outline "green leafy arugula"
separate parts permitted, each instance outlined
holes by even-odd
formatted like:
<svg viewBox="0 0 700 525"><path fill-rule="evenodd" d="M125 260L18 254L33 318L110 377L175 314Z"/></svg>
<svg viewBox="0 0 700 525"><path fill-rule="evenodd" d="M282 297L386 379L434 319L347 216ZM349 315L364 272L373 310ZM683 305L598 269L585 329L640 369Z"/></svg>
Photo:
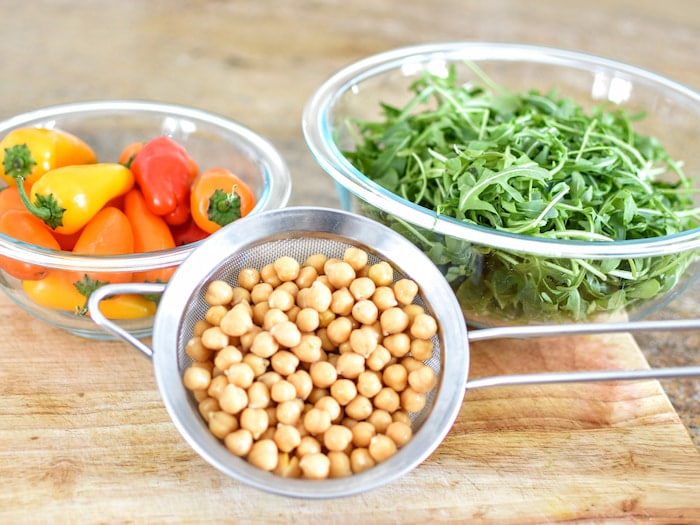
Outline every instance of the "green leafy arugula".
<svg viewBox="0 0 700 525"><path fill-rule="evenodd" d="M605 242L649 238L675 234L698 226L700 209L693 207L693 186L682 170L682 164L672 159L658 139L636 133L632 126L645 115L631 115L620 107L605 103L587 112L570 98L560 97L556 91L541 94L536 89L513 94L494 84L474 64L470 65L484 85L459 84L454 66L446 77L426 73L410 86L413 97L403 108L382 103L382 121L348 120L356 141L355 148L343 153L358 170L399 197L439 213L469 223L505 232L544 238ZM368 211L410 238L442 268L464 306L480 315L498 313L503 319L582 320L601 313L612 314L673 289L698 254L689 253L637 259L555 259L475 245L413 226L376 210Z"/></svg>

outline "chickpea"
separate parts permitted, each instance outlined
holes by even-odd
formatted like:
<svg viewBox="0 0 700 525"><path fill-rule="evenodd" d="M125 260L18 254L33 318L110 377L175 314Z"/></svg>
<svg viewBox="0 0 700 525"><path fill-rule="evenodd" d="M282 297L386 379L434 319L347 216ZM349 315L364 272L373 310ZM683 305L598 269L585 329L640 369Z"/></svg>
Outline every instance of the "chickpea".
<svg viewBox="0 0 700 525"><path fill-rule="evenodd" d="M265 282L261 282L254 285L250 292L251 304L257 304L267 302L274 288L270 283Z"/></svg>
<svg viewBox="0 0 700 525"><path fill-rule="evenodd" d="M227 384L224 388L218 400L220 405L221 409L233 415L236 415L246 408L248 401L247 393L244 389L232 384Z"/></svg>
<svg viewBox="0 0 700 525"><path fill-rule="evenodd" d="M209 386L212 379L212 375L210 371L204 368L189 366L183 375L183 383L185 387L191 390L206 390Z"/></svg>
<svg viewBox="0 0 700 525"><path fill-rule="evenodd" d="M351 451L350 458L351 469L353 473L360 473L376 465L376 463L370 454L367 448L356 448Z"/></svg>
<svg viewBox="0 0 700 525"><path fill-rule="evenodd" d="M363 299L357 301L352 308L351 313L352 317L362 324L370 325L377 321L379 312L374 302L368 299Z"/></svg>
<svg viewBox="0 0 700 525"><path fill-rule="evenodd" d="M191 390L192 394L194 398L198 403L205 399L209 398L210 397L208 393L208 389L206 390Z"/></svg>
<svg viewBox="0 0 700 525"><path fill-rule="evenodd" d="M323 269L326 262L329 258L324 254L319 253L315 254L309 256L304 262L304 266L310 266L314 268L318 274L323 273Z"/></svg>
<svg viewBox="0 0 700 525"><path fill-rule="evenodd" d="M382 434L378 434L373 437L368 448L369 454L376 463L382 462L388 459L397 452L397 447L393 440Z"/></svg>
<svg viewBox="0 0 700 525"><path fill-rule="evenodd" d="M271 356L270 361L273 370L282 376L286 377L293 373L297 368L299 364L299 358L292 352L288 350L278 350L275 354Z"/></svg>
<svg viewBox="0 0 700 525"><path fill-rule="evenodd" d="M408 376L408 382L412 389L419 393L428 393L433 389L437 382L437 378L433 369L426 365L424 365L412 371Z"/></svg>
<svg viewBox="0 0 700 525"><path fill-rule="evenodd" d="M230 433L238 429L238 421L234 416L224 411L219 410L212 413L210 415L208 427L212 434L216 436L217 438L222 439Z"/></svg>
<svg viewBox="0 0 700 525"><path fill-rule="evenodd" d="M204 420L208 422L212 413L219 411L220 407L217 399L207 396L200 400L198 404L198 409Z"/></svg>
<svg viewBox="0 0 700 525"><path fill-rule="evenodd" d="M370 399L362 395L358 395L345 406L345 411L346 415L358 421L362 421L368 418L373 413L373 405Z"/></svg>
<svg viewBox="0 0 700 525"><path fill-rule="evenodd" d="M305 455L319 453L323 450L320 442L312 436L308 435L302 436L300 444L297 447L295 453L299 458L303 458Z"/></svg>
<svg viewBox="0 0 700 525"><path fill-rule="evenodd" d="M212 350L219 350L229 345L229 334L225 333L220 326L212 326L206 329L200 336L201 344L206 348Z"/></svg>
<svg viewBox="0 0 700 525"><path fill-rule="evenodd" d="M267 384L261 381L255 381L247 388L248 404L248 408L269 408L271 400L270 393L270 389Z"/></svg>
<svg viewBox="0 0 700 525"><path fill-rule="evenodd" d="M399 307L392 307L383 311L379 318L383 334L386 335L400 333L407 329L409 325L409 319L407 314Z"/></svg>
<svg viewBox="0 0 700 525"><path fill-rule="evenodd" d="M415 370L417 370L426 365L422 362L418 360L411 356L406 356L401 359L400 363L404 366L409 373Z"/></svg>
<svg viewBox="0 0 700 525"><path fill-rule="evenodd" d="M329 259L324 266L324 272L327 277L330 284L336 289L348 287L349 285L356 276L355 270L353 268L349 263L335 259Z"/></svg>
<svg viewBox="0 0 700 525"><path fill-rule="evenodd" d="M319 312L323 312L329 309L332 303L333 297L333 293L329 287L318 279L313 282L311 286L305 294L305 305L298 301L299 306L311 308Z"/></svg>
<svg viewBox="0 0 700 525"><path fill-rule="evenodd" d="M271 292L267 301L271 309L278 309L285 312L291 309L295 303L295 297L289 291L281 289L278 287Z"/></svg>
<svg viewBox="0 0 700 525"><path fill-rule="evenodd" d="M390 286L393 281L393 269L389 263L385 261L382 261L370 266L368 276L374 282L376 286Z"/></svg>
<svg viewBox="0 0 700 525"><path fill-rule="evenodd" d="M291 425L296 425L300 420L304 403L298 399L293 399L295 400L285 401L276 406L276 417L278 422Z"/></svg>
<svg viewBox="0 0 700 525"><path fill-rule="evenodd" d="M410 352L413 357L418 360L422 361L426 361L432 358L434 346L433 342L431 340L419 339L412 339L410 345Z"/></svg>
<svg viewBox="0 0 700 525"><path fill-rule="evenodd" d="M414 317L410 327L410 332L413 337L420 339L431 339L437 332L437 322L430 314L419 314Z"/></svg>
<svg viewBox="0 0 700 525"><path fill-rule="evenodd" d="M263 330L270 330L274 326L280 323L289 321L288 315L282 310L278 308L273 308L267 301L268 308L264 315L262 327Z"/></svg>
<svg viewBox="0 0 700 525"><path fill-rule="evenodd" d="M269 418L266 410L259 408L244 408L240 414L240 427L249 430L253 436L254 439L258 439L261 435L269 427Z"/></svg>
<svg viewBox="0 0 700 525"><path fill-rule="evenodd" d="M329 395L322 397L315 402L314 407L325 411L329 413L331 420L331 422L335 422L339 420L343 414L342 409L340 405L336 399Z"/></svg>
<svg viewBox="0 0 700 525"><path fill-rule="evenodd" d="M270 332L274 338L279 344L288 348L291 348L299 344L301 340L301 333L295 323L286 320L285 322L279 323L270 328Z"/></svg>
<svg viewBox="0 0 700 525"><path fill-rule="evenodd" d="M344 287L334 291L332 294L332 299L329 308L334 314L341 316L347 316L351 314L355 301L351 293L348 288Z"/></svg>
<svg viewBox="0 0 700 525"><path fill-rule="evenodd" d="M205 319L201 319L196 321L193 327L192 332L192 336L196 338L201 336L201 335L205 329L212 327Z"/></svg>
<svg viewBox="0 0 700 525"><path fill-rule="evenodd" d="M316 408L312 408L304 415L303 420L304 426L309 433L313 435L323 434L331 425L331 417L329 413L323 410Z"/></svg>
<svg viewBox="0 0 700 525"><path fill-rule="evenodd" d="M262 326L265 322L265 316L270 309L270 305L265 301L258 303L253 303L253 322L257 326Z"/></svg>
<svg viewBox="0 0 700 525"><path fill-rule="evenodd" d="M282 375L277 372L278 371L273 370L269 370L261 374L256 377L257 381L263 383L269 390L272 386L272 385L281 380L282 380Z"/></svg>
<svg viewBox="0 0 700 525"><path fill-rule="evenodd" d="M405 422L395 421L389 424L385 432L387 436L395 443L398 448L400 448L410 441L413 435L411 426Z"/></svg>
<svg viewBox="0 0 700 525"><path fill-rule="evenodd" d="M371 398L375 396L383 387L381 375L377 372L372 370L364 370L357 378L357 389L358 393L366 397Z"/></svg>
<svg viewBox="0 0 700 525"><path fill-rule="evenodd" d="M233 305L243 302L250 304L251 302L251 296L250 291L240 286L232 287L233 295L230 304Z"/></svg>
<svg viewBox="0 0 700 525"><path fill-rule="evenodd" d="M383 409L377 408L370 415L367 419L367 422L371 423L375 428L377 433L385 433L387 428L393 421L391 414L387 411Z"/></svg>
<svg viewBox="0 0 700 525"><path fill-rule="evenodd" d="M309 373L314 386L321 388L329 388L337 379L337 370L332 364L327 361L317 361L312 363L309 369Z"/></svg>
<svg viewBox="0 0 700 525"><path fill-rule="evenodd" d="M327 455L330 463L329 474L329 478L337 478L346 477L352 474L352 471L350 465L350 458L345 452L339 451L330 451Z"/></svg>
<svg viewBox="0 0 700 525"><path fill-rule="evenodd" d="M330 395L330 390L327 388L319 388L314 386L306 399L307 403L307 407L315 405L319 400L326 396Z"/></svg>
<svg viewBox="0 0 700 525"><path fill-rule="evenodd" d="M246 363L241 362L237 363L233 363L225 372L229 382L242 388L246 389L252 384L255 377L253 369Z"/></svg>
<svg viewBox="0 0 700 525"><path fill-rule="evenodd" d="M409 305L414 301L418 291L418 287L416 282L410 279L403 278L396 281L393 286L395 296L398 302L402 305Z"/></svg>
<svg viewBox="0 0 700 525"><path fill-rule="evenodd" d="M390 352L393 357L400 358L408 354L411 349L411 338L406 333L402 332L400 333L390 334L383 338L383 346Z"/></svg>
<svg viewBox="0 0 700 525"><path fill-rule="evenodd" d="M299 461L299 465L302 471L304 478L319 480L328 478L330 470L330 461L326 455L322 453L305 454Z"/></svg>
<svg viewBox="0 0 700 525"><path fill-rule="evenodd" d="M301 443L301 436L297 428L291 425L279 424L275 430L273 438L279 450L283 452L291 452Z"/></svg>
<svg viewBox="0 0 700 525"><path fill-rule="evenodd" d="M294 281L299 289L304 289L310 287L315 280L318 276L317 270L312 266L308 265L301 267L298 275L295 281Z"/></svg>
<svg viewBox="0 0 700 525"><path fill-rule="evenodd" d="M271 285L272 287L276 287L280 285L282 281L279 278L276 271L273 263L271 263L263 266L260 270L261 280L266 283Z"/></svg>
<svg viewBox="0 0 700 525"><path fill-rule="evenodd" d="M313 332L319 327L320 321L319 312L311 307L301 308L296 317L296 324L301 332Z"/></svg>
<svg viewBox="0 0 700 525"><path fill-rule="evenodd" d="M274 474L285 478L301 478L302 472L299 466L299 459L295 456L291 456L287 453L281 453L278 457L278 465L273 471Z"/></svg>
<svg viewBox="0 0 700 525"><path fill-rule="evenodd" d="M307 398L313 387L313 381L308 371L300 369L292 372L293 373L287 375L287 380L294 385L296 392L296 397L303 399Z"/></svg>
<svg viewBox="0 0 700 525"><path fill-rule="evenodd" d="M259 331L254 338L249 351L260 357L268 358L274 355L279 350L279 345L277 341L273 336L271 332L265 331Z"/></svg>
<svg viewBox="0 0 700 525"><path fill-rule="evenodd" d="M356 379L365 369L365 358L360 354L356 352L347 352L340 355L337 359L336 368L338 376L350 379Z"/></svg>
<svg viewBox="0 0 700 525"><path fill-rule="evenodd" d="M224 443L227 449L237 456L244 457L248 455L252 448L253 444L253 438L251 433L245 429L238 429L225 436Z"/></svg>
<svg viewBox="0 0 700 525"><path fill-rule="evenodd" d="M373 402L376 408L384 410L390 413L392 413L400 408L400 401L399 394L393 389L389 387L385 387L380 390L380 392L374 397Z"/></svg>
<svg viewBox="0 0 700 525"><path fill-rule="evenodd" d="M371 326L365 325L362 327L352 330L349 338L350 346L354 352L362 356L363 360L371 354L376 348L379 343L379 335Z"/></svg>
<svg viewBox="0 0 700 525"><path fill-rule="evenodd" d="M330 426L323 434L323 443L327 450L332 451L343 451L351 444L353 437L352 431L346 427L342 425L335 424Z"/></svg>
<svg viewBox="0 0 700 525"><path fill-rule="evenodd" d="M390 365L385 368L382 374L382 378L385 385L397 392L403 391L406 387L408 383L408 376L409 374L406 368L402 364L396 363Z"/></svg>
<svg viewBox="0 0 700 525"><path fill-rule="evenodd" d="M210 306L207 310L204 317L209 324L213 326L218 326L225 315L228 311L228 307L221 305L217 305L215 306Z"/></svg>
<svg viewBox="0 0 700 525"><path fill-rule="evenodd" d="M261 279L259 271L253 268L245 268L239 271L237 278L238 285L250 291L252 290L255 285L259 283Z"/></svg>
<svg viewBox="0 0 700 525"><path fill-rule="evenodd" d="M401 407L409 412L416 413L421 411L425 407L426 401L426 396L424 393L416 392L413 388L409 387L400 393Z"/></svg>
<svg viewBox="0 0 700 525"><path fill-rule="evenodd" d="M372 424L366 421L360 421L351 428L353 438L352 442L355 447L362 448L367 448L371 440L376 434L376 429Z"/></svg>
<svg viewBox="0 0 700 525"><path fill-rule="evenodd" d="M246 333L239 337L239 345L238 345L243 353L249 352L256 335L263 330L258 325L253 325L253 327Z"/></svg>
<svg viewBox="0 0 700 525"><path fill-rule="evenodd" d="M346 317L338 317L330 322L327 327L326 332L328 338L331 343L337 346L344 342L349 340L350 334L352 330L352 321Z"/></svg>
<svg viewBox="0 0 700 525"><path fill-rule="evenodd" d="M392 288L388 286L377 286L373 295L372 299L379 311L383 311L389 308L394 307L398 305L394 292Z"/></svg>
<svg viewBox="0 0 700 525"><path fill-rule="evenodd" d="M213 377L207 390L207 394L211 397L216 399L220 399L226 387L229 383L227 377L224 375Z"/></svg>
<svg viewBox="0 0 700 525"><path fill-rule="evenodd" d="M210 305L226 305L230 303L233 297L233 289L231 285L225 281L221 280L214 280L209 283L205 292L204 300Z"/></svg>
<svg viewBox="0 0 700 525"><path fill-rule="evenodd" d="M248 462L261 469L267 471L271 471L276 468L278 460L278 452L276 443L271 439L263 439L253 443L252 447L247 457Z"/></svg>
<svg viewBox="0 0 700 525"><path fill-rule="evenodd" d="M246 303L240 303L233 306L221 320L220 324L220 328L222 332L230 336L240 336L244 334L248 331L253 328L252 312ZM222 348L228 344L228 340L225 344L218 348ZM215 328L210 329L214 330Z"/></svg>
<svg viewBox="0 0 700 525"><path fill-rule="evenodd" d="M228 345L217 352L214 358L214 364L219 370L226 371L233 363L241 363L243 356L240 350L236 347L232 345Z"/></svg>
<svg viewBox="0 0 700 525"><path fill-rule="evenodd" d="M348 247L344 252L342 260L348 263L356 272L361 270L367 265L368 261L368 253L364 250L360 248L354 247Z"/></svg>
<svg viewBox="0 0 700 525"><path fill-rule="evenodd" d="M371 299L376 289L376 284L368 277L358 277L350 283L348 288L353 297L356 301L367 300Z"/></svg>
<svg viewBox="0 0 700 525"><path fill-rule="evenodd" d="M388 364L392 361L392 356L388 350L382 345L378 345L372 353L367 357L366 362L366 366L372 370L379 371L383 369Z"/></svg>
<svg viewBox="0 0 700 525"><path fill-rule="evenodd" d="M412 427L412 421L410 415L406 410L400 409L392 414L392 420L395 422L399 422L404 423L410 427Z"/></svg>
<svg viewBox="0 0 700 525"><path fill-rule="evenodd" d="M351 402L357 395L357 390L354 382L349 379L339 379L331 385L330 390L332 397L336 399L341 406L344 406Z"/></svg>
<svg viewBox="0 0 700 525"><path fill-rule="evenodd" d="M274 383L270 389L270 396L272 400L278 403L295 399L296 397L296 389L293 384L286 380L283 379L275 383Z"/></svg>
<svg viewBox="0 0 700 525"><path fill-rule="evenodd" d="M274 261L273 266L278 278L281 282L292 281L298 277L300 269L300 265L297 260L290 256L281 256Z"/></svg>
<svg viewBox="0 0 700 525"><path fill-rule="evenodd" d="M312 363L320 360L323 356L322 343L321 339L317 335L308 333L301 334L299 343L291 348L291 351L298 357L301 362L308 363Z"/></svg>
<svg viewBox="0 0 700 525"><path fill-rule="evenodd" d="M255 377L259 377L266 372L270 361L266 358L257 355L253 353L248 353L244 355L242 362L247 363L253 369Z"/></svg>

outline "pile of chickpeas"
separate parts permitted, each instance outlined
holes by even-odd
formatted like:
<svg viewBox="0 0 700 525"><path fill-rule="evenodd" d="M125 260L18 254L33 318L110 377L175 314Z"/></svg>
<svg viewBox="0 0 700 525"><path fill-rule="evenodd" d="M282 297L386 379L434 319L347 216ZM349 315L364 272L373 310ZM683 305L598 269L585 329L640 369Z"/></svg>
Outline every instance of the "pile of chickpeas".
<svg viewBox="0 0 700 525"><path fill-rule="evenodd" d="M184 371L183 382L196 398L200 412L213 434L223 441L228 450L257 467L284 477L315 479L337 478L361 472L389 458L412 438L411 413L421 412L437 380L434 370L424 362L432 357L437 321L414 301L419 290L416 282L405 278L395 280L393 268L386 262L371 263L365 250L352 247L345 249L342 259L315 253L301 264L293 257L283 256L259 269L245 268L238 273L236 286L217 279L207 286L205 299L209 307L203 319L197 321L185 349L193 363Z"/></svg>

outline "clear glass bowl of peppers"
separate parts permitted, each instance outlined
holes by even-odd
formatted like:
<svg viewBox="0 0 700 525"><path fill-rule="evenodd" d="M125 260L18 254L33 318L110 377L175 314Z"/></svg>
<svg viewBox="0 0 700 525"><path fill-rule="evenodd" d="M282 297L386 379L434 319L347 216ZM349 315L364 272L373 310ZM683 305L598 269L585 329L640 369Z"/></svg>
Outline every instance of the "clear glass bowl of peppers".
<svg viewBox="0 0 700 525"><path fill-rule="evenodd" d="M395 49L351 63L326 80L308 100L302 122L306 142L319 164L337 183L344 208L375 218L410 238L440 267L460 301L467 322L476 326L639 319L651 314L685 291L698 276L700 255L700 93L660 75L630 65L574 51L508 43L454 42Z"/></svg>
<svg viewBox="0 0 700 525"><path fill-rule="evenodd" d="M287 165L274 147L264 138L235 121L197 109L169 104L128 101L99 101L59 105L25 113L0 122L0 285L7 296L29 314L61 329L86 338L107 339L112 337L93 323L86 305L91 292L104 284L119 282L165 282L202 239L244 216L286 206L291 192L291 179ZM103 312L137 337L149 336L159 297L133 294L109 297L100 305Z"/></svg>

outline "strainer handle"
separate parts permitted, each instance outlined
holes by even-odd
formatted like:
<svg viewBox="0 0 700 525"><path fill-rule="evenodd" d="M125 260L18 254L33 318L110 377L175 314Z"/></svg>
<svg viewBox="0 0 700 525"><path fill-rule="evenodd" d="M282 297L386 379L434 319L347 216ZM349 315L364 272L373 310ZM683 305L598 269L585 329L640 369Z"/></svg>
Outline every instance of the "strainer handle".
<svg viewBox="0 0 700 525"><path fill-rule="evenodd" d="M88 308L91 317L95 323L103 329L130 344L149 358L152 358L153 354L152 348L120 326L114 322L106 318L99 309L99 303L108 296L127 293L132 294L159 294L163 293L166 287L166 283L118 283L105 285L98 288L91 293L88 302Z"/></svg>
<svg viewBox="0 0 700 525"><path fill-rule="evenodd" d="M502 338L525 338L622 332L700 330L700 319L681 319L679 320L653 320L610 323L510 326L479 329L467 333L469 341L475 341ZM700 365L680 367L658 368L638 370L568 372L503 375L479 378L467 381L466 390L494 386L516 386L539 384L634 380L700 377Z"/></svg>

